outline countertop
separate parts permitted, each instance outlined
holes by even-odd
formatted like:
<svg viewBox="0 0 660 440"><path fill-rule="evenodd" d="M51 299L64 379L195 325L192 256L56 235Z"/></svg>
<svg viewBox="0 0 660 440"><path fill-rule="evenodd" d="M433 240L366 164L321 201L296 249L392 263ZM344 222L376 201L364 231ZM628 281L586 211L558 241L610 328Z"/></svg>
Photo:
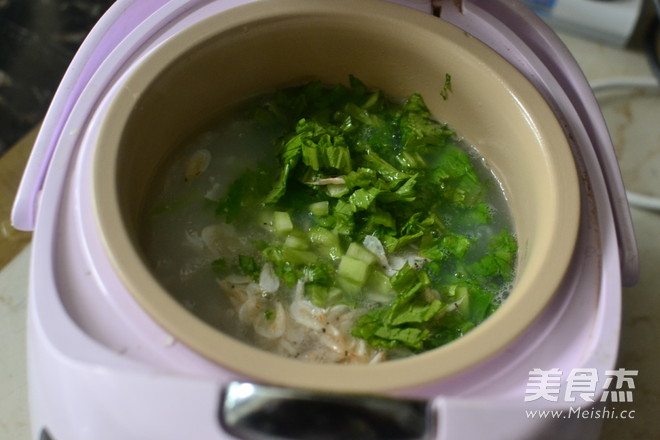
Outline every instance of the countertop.
<svg viewBox="0 0 660 440"><path fill-rule="evenodd" d="M621 343L618 365L623 368L640 372L635 379L634 399L629 408L635 411L635 418L626 420L605 420L602 440L649 439L660 439L660 381L655 377L660 371L660 354L657 341L660 334L660 282L657 275L660 261L660 213L636 208L631 208L641 261L641 278L636 286L624 289ZM25 319L28 266L30 253L29 234L20 234L10 229L7 218L19 176L37 131L32 130L14 147L0 159L0 268L4 267L0 273L0 438L10 440L26 440L30 437L26 382L25 341ZM602 96L601 104L612 134L626 184L631 190L660 197L660 128L658 118L660 114L660 95L657 91L644 95L640 93ZM625 76L652 77L643 54L638 52L618 49L567 35L560 35L574 55L590 80ZM0 1L0 8L6 2Z"/></svg>

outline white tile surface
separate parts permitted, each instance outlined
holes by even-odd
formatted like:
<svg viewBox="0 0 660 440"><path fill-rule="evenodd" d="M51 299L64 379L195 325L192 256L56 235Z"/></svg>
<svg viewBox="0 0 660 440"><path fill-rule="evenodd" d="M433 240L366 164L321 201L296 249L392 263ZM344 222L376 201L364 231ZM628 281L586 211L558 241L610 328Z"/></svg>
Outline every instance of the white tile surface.
<svg viewBox="0 0 660 440"><path fill-rule="evenodd" d="M637 415L634 420L614 420L606 422L602 440L650 439L660 437L660 383L655 376L660 370L660 353L658 349L658 338L660 334L660 282L657 277L660 266L660 213L632 209L642 264L641 283L624 291L623 324L620 361L620 367L639 370L634 406ZM27 269L30 251L28 247L0 273L0 440L25 440L30 439L26 392L25 353L25 315L27 284ZM562 36L590 80L611 76L634 75L651 75L643 54L620 50L568 36ZM657 143L644 146L656 152L660 149L657 135L660 124L654 124L640 135ZM624 147L627 161L636 161L635 151L628 146L617 145L617 152ZM652 173L643 184L660 187L660 178ZM635 179L635 185L640 185L634 171L625 173L627 179Z"/></svg>

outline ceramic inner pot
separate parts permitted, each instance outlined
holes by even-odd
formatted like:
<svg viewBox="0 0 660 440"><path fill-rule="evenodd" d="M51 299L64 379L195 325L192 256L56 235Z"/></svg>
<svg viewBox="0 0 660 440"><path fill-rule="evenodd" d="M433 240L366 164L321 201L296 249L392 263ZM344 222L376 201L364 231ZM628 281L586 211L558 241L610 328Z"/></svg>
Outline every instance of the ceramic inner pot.
<svg viewBox="0 0 660 440"><path fill-rule="evenodd" d="M559 286L574 251L579 219L579 190L573 158L564 133L544 99L518 71L481 42L442 20L410 9L378 1L283 0L248 4L208 18L182 31L130 68L115 88L96 140L93 178L96 218L108 255L127 289L150 315L180 341L221 366L265 383L344 392L387 392L424 386L467 370L502 350L524 331L543 310ZM344 83L351 74L393 96L405 97L419 91L436 118L454 128L479 150L503 186L512 211L519 248L517 275L510 295L496 313L465 336L442 347L420 355L379 364L359 366L313 364L277 356L242 343L202 322L178 303L149 271L139 240L146 194L156 173L177 146L223 108L265 91L318 78L328 84ZM452 93L446 101L440 95L446 72L452 75Z"/></svg>

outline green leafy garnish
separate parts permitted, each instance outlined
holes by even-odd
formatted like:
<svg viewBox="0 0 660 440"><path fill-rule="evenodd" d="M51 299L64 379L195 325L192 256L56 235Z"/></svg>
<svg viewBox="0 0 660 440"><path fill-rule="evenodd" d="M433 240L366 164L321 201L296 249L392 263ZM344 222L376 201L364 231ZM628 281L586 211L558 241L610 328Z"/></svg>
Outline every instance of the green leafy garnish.
<svg viewBox="0 0 660 440"><path fill-rule="evenodd" d="M451 90L451 75L447 72L445 75L445 80L442 88L440 92L441 97L445 100L447 100L448 99L448 95Z"/></svg>
<svg viewBox="0 0 660 440"><path fill-rule="evenodd" d="M351 334L380 349L419 352L441 346L467 333L496 310L500 303L503 286L513 280L517 250L516 240L506 228L493 225L493 209L485 198L490 187L473 166L473 159L451 129L433 119L421 95L413 94L402 103L387 98L381 91L371 90L360 80L351 76L348 85L326 86L316 82L277 91L270 99L260 102L251 114L263 129L276 133L277 166L275 170L262 167L247 171L230 186L226 196L219 202L215 213L238 226L267 225L273 233L252 256L240 255L238 265L242 273L256 280L265 261L288 288L303 282L305 296L320 308L335 305L364 306L368 310L356 321ZM441 95L445 100L451 90L451 76L447 73ZM397 271L388 266L395 258L408 259ZM225 261L215 260L213 270L224 273ZM486 234L474 230L481 226L497 231ZM264 311L266 319L272 319L272 310Z"/></svg>
<svg viewBox="0 0 660 440"><path fill-rule="evenodd" d="M260 268L253 257L244 255L239 255L238 259L239 261L239 267L242 272L247 276L256 280L258 277L260 272Z"/></svg>

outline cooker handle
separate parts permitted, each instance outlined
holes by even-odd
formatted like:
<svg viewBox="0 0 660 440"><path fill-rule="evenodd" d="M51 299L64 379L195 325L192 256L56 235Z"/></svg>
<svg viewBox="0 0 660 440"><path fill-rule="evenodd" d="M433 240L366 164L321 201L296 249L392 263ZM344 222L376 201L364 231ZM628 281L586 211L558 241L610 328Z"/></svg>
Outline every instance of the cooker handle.
<svg viewBox="0 0 660 440"><path fill-rule="evenodd" d="M599 419L582 419L575 414L584 411L595 414L603 409L597 403L573 408L569 403L555 402L524 402L520 399L502 400L485 397L457 398L439 396L431 400L427 400L371 395L357 395L311 391L255 384L250 382L229 382L223 391L217 416L224 432L235 438L249 440L387 439L392 440L469 440L477 438L486 438L496 440L540 440L557 438L557 432L563 440L578 440L595 437L600 429ZM541 414L559 414L559 416L546 417Z"/></svg>
<svg viewBox="0 0 660 440"><path fill-rule="evenodd" d="M236 438L258 440L288 439L292 440L315 439L357 439L384 438L392 440L430 440L436 438L436 415L432 402L419 400L367 395L351 395L310 391L262 385L246 382L230 382L224 389L218 413L219 422L225 431Z"/></svg>

